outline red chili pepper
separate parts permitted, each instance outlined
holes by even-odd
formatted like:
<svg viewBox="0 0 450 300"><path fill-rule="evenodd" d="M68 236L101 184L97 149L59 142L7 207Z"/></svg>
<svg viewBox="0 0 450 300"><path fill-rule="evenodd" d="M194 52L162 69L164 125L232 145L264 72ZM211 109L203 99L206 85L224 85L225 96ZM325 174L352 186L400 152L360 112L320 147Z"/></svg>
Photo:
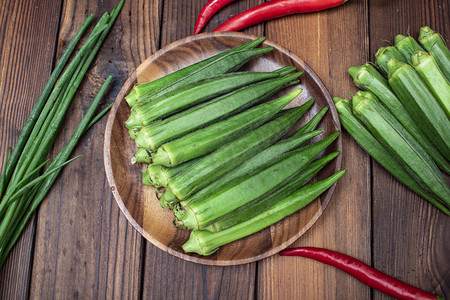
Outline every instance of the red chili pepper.
<svg viewBox="0 0 450 300"><path fill-rule="evenodd" d="M336 267L352 276L367 285L396 298L401 299L442 299L442 298L433 294L426 292L381 272L369 266L361 261L344 254L326 249L310 247L299 247L285 250L279 253L282 256L298 256L310 258Z"/></svg>
<svg viewBox="0 0 450 300"><path fill-rule="evenodd" d="M323 10L340 5L346 2L348 0L274 0L260 4L231 18L214 30L215 31L237 31L255 24L276 18L297 13L305 13Z"/></svg>
<svg viewBox="0 0 450 300"><path fill-rule="evenodd" d="M234 0L210 0L202 9L196 21L195 30L194 29L194 34L196 34L200 33L206 24L211 18L213 16L221 9L230 3L236 1Z"/></svg>

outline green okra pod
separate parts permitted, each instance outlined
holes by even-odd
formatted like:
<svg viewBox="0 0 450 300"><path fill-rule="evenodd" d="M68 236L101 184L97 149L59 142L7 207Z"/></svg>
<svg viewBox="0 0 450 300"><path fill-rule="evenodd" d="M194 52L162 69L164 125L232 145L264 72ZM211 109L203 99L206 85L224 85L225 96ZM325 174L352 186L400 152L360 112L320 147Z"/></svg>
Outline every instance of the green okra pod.
<svg viewBox="0 0 450 300"><path fill-rule="evenodd" d="M339 132L335 132L326 138L316 143L294 151L289 155L280 161L256 173L245 176L238 181L228 185L206 198L183 206L183 209L175 212L179 222L189 229L202 229L238 210L243 209L252 204L265 197L279 187L280 184L284 184L293 177L303 170L305 166L309 163L338 137Z"/></svg>
<svg viewBox="0 0 450 300"><path fill-rule="evenodd" d="M440 69L444 75L446 79L450 82L450 52L446 45L444 40L441 35L427 26L420 28L419 37L419 42L435 59Z"/></svg>
<svg viewBox="0 0 450 300"><path fill-rule="evenodd" d="M279 77L279 72L238 72L220 75L202 80L165 94L163 96L156 98L149 102L139 104L133 107L130 116L126 122L127 128L132 128L145 126L150 124L155 120L162 118L216 97L222 95L253 83L277 77Z"/></svg>
<svg viewBox="0 0 450 300"><path fill-rule="evenodd" d="M328 107L324 107L307 123L289 137L289 139L280 141L276 144L263 151L252 158L243 165L230 172L199 191L184 201L196 201L196 199L201 199L220 188L225 184L242 176L261 166L270 164L273 158L277 156L281 156L282 154L292 150L297 147L301 146L306 140L320 133L322 131L317 131L313 132L321 120L328 110ZM161 201L165 201L169 203L177 202L178 200L169 188L163 193Z"/></svg>
<svg viewBox="0 0 450 300"><path fill-rule="evenodd" d="M351 67L349 69L349 73L352 77L356 86L364 90L369 91L375 95L389 110L427 152L440 167L448 174L450 174L450 163L447 158L443 156L427 135L422 132L417 123L403 105L392 90L387 80L371 65L367 63L363 65Z"/></svg>
<svg viewBox="0 0 450 300"><path fill-rule="evenodd" d="M148 94L138 98L133 108L137 106L157 99L166 94L184 87L190 84L194 84L202 80L226 73L233 72L237 70L250 60L250 59L273 50L273 47L264 47L260 48L243 50L233 52L210 63L190 74L166 86L162 89L158 90L151 94Z"/></svg>
<svg viewBox="0 0 450 300"><path fill-rule="evenodd" d="M423 81L433 94L438 101L448 118L450 118L450 85L440 70L436 63L434 58L426 52L418 51L411 56L412 64L416 71L419 75Z"/></svg>
<svg viewBox="0 0 450 300"><path fill-rule="evenodd" d="M211 102L189 113L185 113L180 116L174 115L171 121L152 124L141 129L138 134L135 140L138 146L154 151L162 144L206 126L216 121L228 116L234 115L249 107L263 102L279 91L302 74L302 72L298 72L281 78L267 80L246 86L227 94L223 95Z"/></svg>
<svg viewBox="0 0 450 300"><path fill-rule="evenodd" d="M271 165L277 162L289 154L289 152L299 147L310 139L322 133L322 130L316 130L297 137L292 137L280 141L257 154L244 163L213 182L197 192L190 197L180 202L182 206L196 201L200 201L228 184L241 178L246 175L254 173L263 168Z"/></svg>
<svg viewBox="0 0 450 300"><path fill-rule="evenodd" d="M312 105L312 100L303 106L286 110L281 113L279 117L245 134L210 154L206 156L191 168L178 176L168 183L167 188L180 200L185 199L197 191L206 186L223 175L239 166L280 139L296 123L306 110Z"/></svg>
<svg viewBox="0 0 450 300"><path fill-rule="evenodd" d="M365 151L397 179L413 191L431 203L438 206L448 215L449 211L445 209L435 197L434 195L419 178L411 176L403 164L397 161L391 154L369 131L353 114L352 109L352 105L350 100L334 97L335 106L338 112L340 121L342 125L347 131Z"/></svg>
<svg viewBox="0 0 450 300"><path fill-rule="evenodd" d="M184 162L204 155L234 140L242 134L258 127L276 115L279 111L296 97L301 92L301 88L277 100L262 104L219 122L198 130L173 141L164 144L160 146L152 158L155 165L175 166Z"/></svg>
<svg viewBox="0 0 450 300"><path fill-rule="evenodd" d="M353 111L356 117L361 120L369 131L387 150L394 158L401 163L408 172L412 178L419 178L424 184L426 189L430 190L444 207L449 208L450 202L450 189L434 163L427 153L401 125L385 108L374 99L369 97L353 96Z"/></svg>
<svg viewBox="0 0 450 300"><path fill-rule="evenodd" d="M249 219L243 222L218 232L212 232L201 230L196 230L192 232L189 239L182 247L185 252L194 252L203 255L209 255L215 252L221 246L250 235L263 229L294 213L312 202L335 183L346 171L343 170L323 180L304 187L299 190L268 209Z"/></svg>
<svg viewBox="0 0 450 300"><path fill-rule="evenodd" d="M126 98L127 101L130 106L134 106L136 99L137 98L146 94L148 94L163 88L168 85L180 80L216 60L231 53L236 52L241 50L252 49L258 47L265 39L263 36L250 42L219 53L211 57L205 59L164 76L149 82L139 84L134 87L131 92Z"/></svg>
<svg viewBox="0 0 450 300"><path fill-rule="evenodd" d="M270 208L286 197L290 195L303 186L308 182L326 165L339 155L339 152L334 152L312 162L306 166L303 172L301 172L296 176L271 194L254 204L226 218L216 222L205 228L204 230L215 232L220 231L245 221Z"/></svg>
<svg viewBox="0 0 450 300"><path fill-rule="evenodd" d="M388 62L389 80L390 85L421 130L429 137L444 157L450 158L450 122L440 105L428 88L415 71L412 66L392 59Z"/></svg>

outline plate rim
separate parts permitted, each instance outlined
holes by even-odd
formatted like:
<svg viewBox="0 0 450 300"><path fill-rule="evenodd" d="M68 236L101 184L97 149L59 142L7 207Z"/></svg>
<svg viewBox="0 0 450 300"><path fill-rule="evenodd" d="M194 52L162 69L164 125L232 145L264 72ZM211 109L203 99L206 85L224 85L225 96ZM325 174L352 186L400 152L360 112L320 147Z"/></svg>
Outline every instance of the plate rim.
<svg viewBox="0 0 450 300"><path fill-rule="evenodd" d="M166 52L183 44L207 38L218 37L224 37L254 39L259 38L259 36L240 32L206 32L175 41L160 49L142 62L131 74L122 86L113 103L113 105L109 113L105 129L103 153L105 170L110 189L120 209L130 224L148 241L161 250L172 255L187 261L203 265L218 266L230 266L246 264L258 261L273 255L288 247L297 240L307 231L313 226L325 210L334 194L336 183L329 188L326 196L321 203L321 208L313 216L305 226L290 238L278 246L255 256L250 257L237 260L212 260L194 256L177 251L160 242L154 238L140 226L128 210L118 190L113 174L111 159L111 138L113 126L117 112L124 98L136 83L139 72L144 69ZM304 70L314 81L318 86L324 97L328 105L334 125L337 131L341 131L341 126L339 120L337 111L333 103L332 97L322 81L312 68L301 58L277 43L269 40L266 38L262 45L267 46L271 46L300 64ZM340 170L342 166L342 155L336 156L336 165L334 173ZM338 151L342 154L342 136L341 133L335 142Z"/></svg>

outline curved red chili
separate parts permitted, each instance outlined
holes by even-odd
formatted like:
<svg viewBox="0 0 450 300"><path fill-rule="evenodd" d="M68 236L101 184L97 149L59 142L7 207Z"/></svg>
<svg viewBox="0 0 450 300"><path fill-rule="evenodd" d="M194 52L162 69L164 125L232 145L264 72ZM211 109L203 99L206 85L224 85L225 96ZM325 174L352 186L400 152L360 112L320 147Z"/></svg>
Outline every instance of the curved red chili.
<svg viewBox="0 0 450 300"><path fill-rule="evenodd" d="M215 15L219 10L235 0L209 0L202 9L196 21L195 30L194 29L194 34L196 34L200 33L205 26L207 22L211 19L211 17Z"/></svg>
<svg viewBox="0 0 450 300"><path fill-rule="evenodd" d="M299 247L285 250L279 253L282 256L298 256L310 258L336 267L352 276L367 285L396 298L401 299L442 299L442 298L433 294L426 292L381 272L369 266L361 261L341 253L326 249L310 247Z"/></svg>
<svg viewBox="0 0 450 300"><path fill-rule="evenodd" d="M265 2L239 14L231 18L215 29L214 31L237 31L258 23L284 16L297 13L305 13L323 10L340 5L346 2L348 0L273 0L268 2Z"/></svg>

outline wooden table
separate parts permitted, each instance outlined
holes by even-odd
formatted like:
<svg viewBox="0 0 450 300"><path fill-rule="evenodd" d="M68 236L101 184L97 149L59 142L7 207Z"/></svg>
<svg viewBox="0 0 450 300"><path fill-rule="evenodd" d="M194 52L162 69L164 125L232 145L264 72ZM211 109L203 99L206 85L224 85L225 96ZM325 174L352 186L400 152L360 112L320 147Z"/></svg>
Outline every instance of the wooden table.
<svg viewBox="0 0 450 300"><path fill-rule="evenodd" d="M129 224L119 209L109 189L103 166L103 137L106 117L83 137L74 154L84 156L66 167L18 242L0 273L0 299L41 298L45 299L148 298L188 299L249 298L276 299L387 299L386 295L371 289L344 273L326 265L306 259L274 256L256 263L232 267L209 267L186 262L165 253L142 238ZM320 219L294 246L318 246L340 251L358 258L391 275L440 296L450 297L450 219L399 183L363 151L345 131L343 137L343 167L349 171L339 182L330 204ZM377 0L351 0L341 7L318 13L290 16L255 26L243 31L263 36L287 48L304 59L322 79L332 95L344 97L357 90L347 72L348 67L372 60L377 49L399 33L409 33L416 38L420 26L428 25L440 32L450 43L450 2L445 0ZM0 0L0 158L4 159L7 147L13 146L21 128L62 50L90 12L97 17L117 4L117 0L88 1L20 0ZM130 73L145 59L161 47L193 33L196 18L206 0L198 1L162 0L156 1L126 0L125 6L98 56L71 109L69 121L65 123L56 142L56 150L67 140L98 87L108 73L115 77L114 87L106 99L110 103ZM210 21L206 29L211 30L236 13L263 2L259 0L241 0L226 7Z"/></svg>

